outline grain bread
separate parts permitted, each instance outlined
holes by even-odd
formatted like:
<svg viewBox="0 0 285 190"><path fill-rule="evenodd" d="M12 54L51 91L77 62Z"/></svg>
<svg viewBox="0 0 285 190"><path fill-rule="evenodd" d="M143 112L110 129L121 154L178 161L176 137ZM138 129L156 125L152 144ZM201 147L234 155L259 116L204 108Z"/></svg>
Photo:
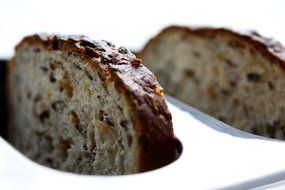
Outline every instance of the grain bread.
<svg viewBox="0 0 285 190"><path fill-rule="evenodd" d="M16 48L16 53L9 63L8 73L9 77L9 126L8 133L9 141L27 156L41 164L54 168L66 171L87 174L115 175L142 172L161 167L175 160L177 156L176 145L177 141L173 134L171 114L168 110L162 90L155 77L130 51L123 47L118 47L106 41L93 41L83 36L35 35L24 38Z"/></svg>
<svg viewBox="0 0 285 190"><path fill-rule="evenodd" d="M172 26L165 29L159 34L148 42L142 51L138 53L138 57L144 60L144 64L157 76L158 80L167 93L235 127L248 132L277 139L285 139L285 52L283 47L278 43L270 39L264 38L255 32L249 32L245 34L238 33L227 29L219 28L193 28Z"/></svg>

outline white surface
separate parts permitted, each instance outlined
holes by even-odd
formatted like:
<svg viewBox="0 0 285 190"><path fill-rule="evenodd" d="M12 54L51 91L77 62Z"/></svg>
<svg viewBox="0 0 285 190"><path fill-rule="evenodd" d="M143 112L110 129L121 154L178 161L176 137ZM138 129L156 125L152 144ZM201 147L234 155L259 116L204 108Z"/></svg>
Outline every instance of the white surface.
<svg viewBox="0 0 285 190"><path fill-rule="evenodd" d="M25 158L9 146L0 138L0 181L1 189L60 189L107 189L122 189L126 190L131 189L141 190L152 189L211 189L241 183L245 181L250 180L285 169L284 161L285 159L285 143L253 139L246 139L234 137L214 130L203 124L185 112L172 105L169 105L173 118L175 132L177 136L181 141L183 145L183 154L177 161L163 168L153 171L145 173L125 176L108 177L96 176L87 176L77 175L61 172L44 167L34 163Z"/></svg>
<svg viewBox="0 0 285 190"><path fill-rule="evenodd" d="M94 39L105 39L113 42L136 50L143 46L149 38L156 34L160 29L168 25L174 24L191 25L205 25L230 27L239 30L256 30L265 36L272 37L285 44L285 1L279 0L238 0L234 1L222 0L181 0L165 1L143 0L139 1L131 0L102 0L98 1L94 0L82 0L78 1L68 0L0 0L0 58L11 56L15 45L27 34L42 32L52 32L67 34L84 34L89 36Z"/></svg>

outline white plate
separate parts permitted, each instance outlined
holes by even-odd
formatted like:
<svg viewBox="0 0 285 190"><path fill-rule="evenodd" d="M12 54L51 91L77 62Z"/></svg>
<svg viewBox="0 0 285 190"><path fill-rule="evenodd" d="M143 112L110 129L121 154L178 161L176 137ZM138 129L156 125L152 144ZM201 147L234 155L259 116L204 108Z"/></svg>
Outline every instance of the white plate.
<svg viewBox="0 0 285 190"><path fill-rule="evenodd" d="M239 131L200 112L167 96L169 108L172 113L175 133L180 140L183 146L183 152L180 158L173 163L160 169L149 172L133 175L108 177L102 176L86 176L67 173L44 167L27 159L0 137L0 181L1 189L69 189L125 189L123 190L132 189L141 190L152 189L215 189L219 188L240 189L247 189L260 186L271 183L277 182L285 178L285 143L260 137Z"/></svg>

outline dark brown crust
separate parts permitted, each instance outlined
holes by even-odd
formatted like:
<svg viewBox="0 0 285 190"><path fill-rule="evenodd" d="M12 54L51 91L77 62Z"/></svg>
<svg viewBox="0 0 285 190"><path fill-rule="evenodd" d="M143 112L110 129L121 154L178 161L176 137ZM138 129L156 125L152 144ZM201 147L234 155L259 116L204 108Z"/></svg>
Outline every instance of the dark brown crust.
<svg viewBox="0 0 285 190"><path fill-rule="evenodd" d="M169 33L173 33L180 32L191 35L204 37L209 38L214 38L217 36L226 36L233 40L229 45L235 48L247 47L251 51L258 52L266 58L269 59L272 64L278 64L285 72L285 48L279 43L269 38L265 38L261 36L256 32L241 33L233 31L229 29L223 28L215 28L205 27L197 28L193 27L175 26L169 26L161 31L158 35L153 38L147 43L142 51L137 54L138 57L143 57L143 55L152 44L158 40L163 36Z"/></svg>
<svg viewBox="0 0 285 190"><path fill-rule="evenodd" d="M105 41L93 41L83 36L64 36L35 35L24 38L16 48L17 49L26 44L39 45L51 51L58 51L75 52L82 56L80 57L94 66L102 76L106 83L113 81L115 83L115 87L121 94L125 96L131 109L132 115L131 117L135 125L135 130L137 131L140 150L138 152L137 158L139 159L138 172L146 171L160 167L169 163L176 159L176 139L174 136L172 126L172 119L167 107L164 96L157 94L155 89L160 87L154 75L145 67L141 64L132 64L132 62L140 63L132 53L120 50L110 43ZM135 86L139 85L142 89L138 90Z"/></svg>

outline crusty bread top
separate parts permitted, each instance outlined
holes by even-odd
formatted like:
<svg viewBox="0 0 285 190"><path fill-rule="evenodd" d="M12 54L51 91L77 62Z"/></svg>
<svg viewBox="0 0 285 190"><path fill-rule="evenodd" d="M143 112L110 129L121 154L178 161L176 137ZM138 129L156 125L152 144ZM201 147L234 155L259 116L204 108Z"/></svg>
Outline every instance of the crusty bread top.
<svg viewBox="0 0 285 190"><path fill-rule="evenodd" d="M248 32L243 33L234 31L234 30L223 28L201 27L196 27L174 26L169 26L161 31L158 35L151 39L145 46L142 51L138 53L138 57L142 57L144 53L153 42L159 39L166 34L171 33L178 31L184 31L185 35L190 34L203 37L210 38L215 38L216 35L222 35L232 37L231 39L239 39L237 40L230 40L228 43L230 47L237 48L249 48L250 51L254 53L257 52L261 53L265 58L269 59L272 63L277 64L285 71L285 48L278 42L270 38L263 37L254 31Z"/></svg>
<svg viewBox="0 0 285 190"><path fill-rule="evenodd" d="M152 169L157 168L169 163L175 159L177 155L176 148L176 140L173 133L172 124L172 118L165 101L163 94L163 90L158 83L155 76L144 66L141 64L141 60L136 58L130 51L123 47L117 48L109 42L105 41L93 41L84 36L39 35L33 35L25 38L22 41L16 48L17 49L24 45L38 45L43 47L50 51L61 51L78 53L82 59L88 62L99 71L101 80L107 84L113 82L116 89L126 97L129 106L133 112L131 116L137 135L138 143L140 148L138 158L139 162L138 171L146 171Z"/></svg>

